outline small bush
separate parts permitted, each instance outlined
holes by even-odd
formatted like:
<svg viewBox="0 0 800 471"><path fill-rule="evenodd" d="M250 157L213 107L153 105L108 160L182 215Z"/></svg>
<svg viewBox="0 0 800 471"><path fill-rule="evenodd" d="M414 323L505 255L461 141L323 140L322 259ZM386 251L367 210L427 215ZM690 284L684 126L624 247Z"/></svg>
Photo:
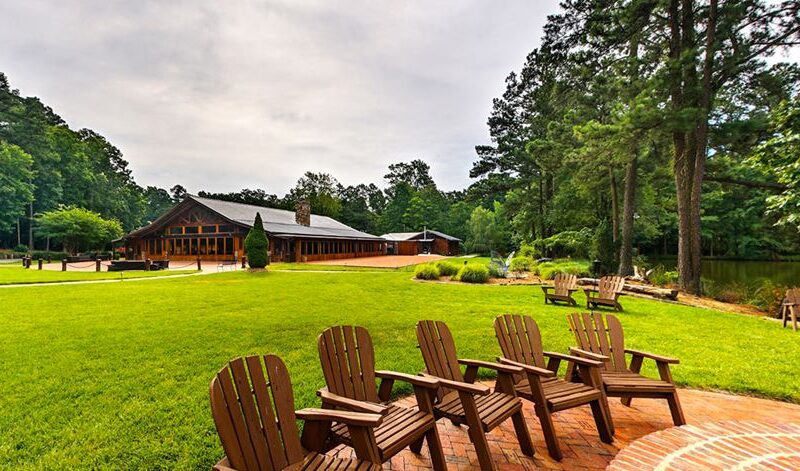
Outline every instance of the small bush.
<svg viewBox="0 0 800 471"><path fill-rule="evenodd" d="M428 280L439 280L440 272L436 265L428 263L430 264L424 264L418 265L415 269L415 278L419 279Z"/></svg>
<svg viewBox="0 0 800 471"><path fill-rule="evenodd" d="M676 285L678 282L678 271L669 271L665 270L663 266L658 266L649 276L649 281L653 284L659 286L665 286Z"/></svg>
<svg viewBox="0 0 800 471"><path fill-rule="evenodd" d="M442 260L436 263L436 267L438 270L440 276L453 276L457 274L459 270L458 266L450 262Z"/></svg>
<svg viewBox="0 0 800 471"><path fill-rule="evenodd" d="M534 263L531 259L525 256L515 256L512 260L509 266L509 271L518 273L530 271Z"/></svg>
<svg viewBox="0 0 800 471"><path fill-rule="evenodd" d="M20 253L27 253L29 249L27 245L21 244L19 244L14 247L13 252Z"/></svg>
<svg viewBox="0 0 800 471"><path fill-rule="evenodd" d="M502 272L500 267L494 264L487 264L487 269L491 278L505 278L505 274Z"/></svg>
<svg viewBox="0 0 800 471"><path fill-rule="evenodd" d="M551 262L543 262L536 265L533 270L542 280L549 280L554 278L557 273L562 273L573 274L579 277L591 276L590 264L586 261L582 260L556 260Z"/></svg>
<svg viewBox="0 0 800 471"><path fill-rule="evenodd" d="M459 281L470 283L486 283L490 277L489 267L485 265L476 263L469 263L461 268L457 276Z"/></svg>
<svg viewBox="0 0 800 471"><path fill-rule="evenodd" d="M68 256L68 254L64 252L57 252L37 251L33 251L31 255L33 260L37 260L40 258L44 260L48 260L58 261L62 260Z"/></svg>
<svg viewBox="0 0 800 471"><path fill-rule="evenodd" d="M527 243L523 243L520 247L518 254L521 256L526 257L533 260L540 258L542 254L541 250L532 244Z"/></svg>

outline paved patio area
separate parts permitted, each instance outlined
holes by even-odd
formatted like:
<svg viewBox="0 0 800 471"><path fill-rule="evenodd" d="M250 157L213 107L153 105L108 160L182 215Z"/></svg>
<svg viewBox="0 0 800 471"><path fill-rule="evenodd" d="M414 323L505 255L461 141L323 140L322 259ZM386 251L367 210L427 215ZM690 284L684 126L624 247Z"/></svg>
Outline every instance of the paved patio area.
<svg viewBox="0 0 800 471"><path fill-rule="evenodd" d="M309 264L326 265L352 266L357 267L390 268L395 268L424 263L430 261L448 258L440 255L418 255L414 256L390 255L385 256L365 257L335 260L329 260L309 262Z"/></svg>
<svg viewBox="0 0 800 471"><path fill-rule="evenodd" d="M555 414L555 424L564 456L560 463L549 457L540 427L530 402L523 401L526 418L535 446L535 456L531 458L521 454L510 419L488 435L491 452L499 470L564 470L575 471L604 470L619 451L635 440L650 433L673 426L665 400L634 399L630 408L623 406L617 398L609 402L616 429L614 444L605 444L600 441L588 406L573 409ZM689 424L698 425L705 422L725 420L756 420L766 422L778 421L800 423L800 405L748 397L693 390L680 390L680 398ZM437 421L449 469L460 471L479 470L477 457L464 428L456 427L446 420ZM431 469L427 446L419 456L406 449L384 465L384 469L411 471ZM414 398L400 399L399 404L409 406L414 404ZM487 381L486 386L494 386ZM346 450L339 453L350 453Z"/></svg>

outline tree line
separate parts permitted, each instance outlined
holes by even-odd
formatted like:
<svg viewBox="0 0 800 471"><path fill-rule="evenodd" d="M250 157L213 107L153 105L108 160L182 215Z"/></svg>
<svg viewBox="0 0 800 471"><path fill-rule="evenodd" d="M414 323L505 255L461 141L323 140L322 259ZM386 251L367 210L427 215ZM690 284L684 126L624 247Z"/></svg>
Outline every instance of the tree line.
<svg viewBox="0 0 800 471"><path fill-rule="evenodd" d="M564 232L598 227L609 231L618 273L632 275L635 254L677 253L681 288L699 293L701 256L768 257L797 252L798 218L787 213L797 201L796 184L787 184L797 172L797 143L793 157L787 146L791 139L779 139L775 135L791 135L790 109L797 109L798 65L765 60L781 48L800 44L800 6L798 2L667 0L565 0L560 13L548 19L540 47L531 52L521 70L509 74L504 94L495 100L488 122L492 143L476 148L479 157L470 171L489 199L503 201L518 240L542 240ZM780 149L762 147L769 141ZM770 166L770 158L783 166Z"/></svg>

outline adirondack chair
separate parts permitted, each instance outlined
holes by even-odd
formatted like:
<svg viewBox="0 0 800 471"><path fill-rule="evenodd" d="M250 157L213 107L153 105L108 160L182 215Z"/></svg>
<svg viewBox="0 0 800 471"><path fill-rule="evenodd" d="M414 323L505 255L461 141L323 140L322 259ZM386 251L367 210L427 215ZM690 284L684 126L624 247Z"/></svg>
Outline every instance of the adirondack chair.
<svg viewBox="0 0 800 471"><path fill-rule="evenodd" d="M557 273L554 278L554 286L543 286L541 287L544 293L545 301L545 305L549 301L556 305L559 302L565 302L569 305L573 306L577 306L576 302L572 297L572 293L577 291L577 278L575 274ZM552 294L549 290L553 290Z"/></svg>
<svg viewBox="0 0 800 471"><path fill-rule="evenodd" d="M622 404L629 406L633 397L667 399L673 420L675 426L684 425L686 422L670 370L670 364L678 364L680 360L637 350L625 348L622 326L616 316L609 314L604 319L600 313L575 313L568 316L568 322L577 342L578 347L569 349L575 355L603 362L601 374L606 396L621 397ZM654 379L640 375L642 363L645 358L655 360L661 379ZM626 365L626 353L631 355L630 365Z"/></svg>
<svg viewBox="0 0 800 471"><path fill-rule="evenodd" d="M790 317L794 331L797 331L797 318L800 313L800 288L792 288L787 290L786 295L781 305L780 312L782 319L784 329L787 323Z"/></svg>
<svg viewBox="0 0 800 471"><path fill-rule="evenodd" d="M318 336L318 349L327 388L318 392L325 407L363 412L377 411L384 415L383 422L375 430L376 445L382 462L387 461L408 445L414 453L419 453L424 439L428 442L433 468L438 471L446 470L446 465L433 411L433 404L438 386L438 381L428 378L389 371L375 371L374 349L371 337L364 327L336 326L325 330ZM388 401L395 381L407 382L413 386L419 410L415 410L394 405L380 405ZM335 442L353 446L351 436L345 423L336 423L332 429L332 437ZM380 391L376 387L376 377L381 379ZM365 403L372 408L364 410Z"/></svg>
<svg viewBox="0 0 800 471"><path fill-rule="evenodd" d="M449 329L444 322L427 320L418 322L416 328L418 343L426 368L424 377L436 377L440 386L434 406L434 412L437 418L446 418L456 425L467 425L470 439L475 447L482 471L495 469L489 450L486 434L509 418L512 419L521 450L526 456L533 456L534 450L529 432L526 426L521 401L515 394L513 375L523 373L523 369L518 367L477 360L461 359L457 357L453 338ZM475 384L479 367L497 371L497 379L494 391L483 385ZM463 375L459 365L466 365L466 371Z"/></svg>
<svg viewBox="0 0 800 471"><path fill-rule="evenodd" d="M495 330L503 355L497 360L501 363L519 367L525 371L525 375L518 375L514 385L517 395L534 403L534 408L540 422L549 453L555 460L561 460L562 456L552 418L553 413L585 405L590 405L600 438L605 443L613 443L613 427L600 375L601 362L564 354L543 351L540 332L536 323L531 317L518 315L503 315L496 318L494 322ZM559 367L562 360L566 361L580 371L584 383L576 384L557 377Z"/></svg>
<svg viewBox="0 0 800 471"><path fill-rule="evenodd" d="M381 471L381 463L375 443L374 429L382 423L382 415L320 409L306 409L295 411L291 382L286 368L279 356L267 355L263 357L255 356L234 359L219 371L210 383L210 395L212 414L221 443L226 454L212 469L219 471L242 470L258 470L277 471L289 468L293 470L340 470ZM322 443L316 439L333 421L346 424L355 443L358 460L337 458L320 453ZM295 419L305 420L302 443Z"/></svg>
<svg viewBox="0 0 800 471"><path fill-rule="evenodd" d="M623 309L618 300L624 287L625 278L618 276L605 276L600 279L597 288L583 288L587 299L587 309L597 308L598 305L603 305L610 306L621 312Z"/></svg>

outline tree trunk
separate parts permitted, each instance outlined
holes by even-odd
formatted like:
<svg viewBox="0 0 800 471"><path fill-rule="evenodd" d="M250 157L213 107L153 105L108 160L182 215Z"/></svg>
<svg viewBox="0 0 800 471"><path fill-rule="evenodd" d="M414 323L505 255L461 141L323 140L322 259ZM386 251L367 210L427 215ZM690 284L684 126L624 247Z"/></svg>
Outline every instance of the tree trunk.
<svg viewBox="0 0 800 471"><path fill-rule="evenodd" d="M611 196L612 212L612 240L615 245L617 244L619 231L619 214L618 191L616 179L614 172L613 167L609 166L609 175Z"/></svg>
<svg viewBox="0 0 800 471"><path fill-rule="evenodd" d="M638 157L634 148L631 159L626 168L623 208L623 216L621 236L619 275L624 276L630 276L634 274L633 263L633 249L632 245L633 241L634 220L635 212L635 201L637 182Z"/></svg>
<svg viewBox="0 0 800 471"><path fill-rule="evenodd" d="M17 246L21 245L21 223L20 218L17 218Z"/></svg>
<svg viewBox="0 0 800 471"><path fill-rule="evenodd" d="M34 250L33 227L33 201L29 205L29 216L28 239L28 244L29 252L32 252Z"/></svg>

